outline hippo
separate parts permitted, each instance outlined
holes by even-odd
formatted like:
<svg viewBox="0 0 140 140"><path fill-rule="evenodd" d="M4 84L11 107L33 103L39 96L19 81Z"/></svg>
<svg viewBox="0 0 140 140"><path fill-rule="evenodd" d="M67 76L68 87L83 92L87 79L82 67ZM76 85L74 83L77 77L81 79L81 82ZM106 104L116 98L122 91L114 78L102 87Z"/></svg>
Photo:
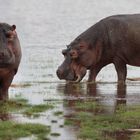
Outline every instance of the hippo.
<svg viewBox="0 0 140 140"><path fill-rule="evenodd" d="M89 28L84 32L82 33L67 46L67 48L62 51L63 56L64 54L65 59L63 63L59 66L56 72L59 79L64 79L68 81L72 81L79 82L82 80L85 75L87 70L89 70L89 74L88 81L91 82L95 82L97 74L99 73L102 68L109 64L113 63L115 67L117 73L118 79L118 83L125 83L127 74L127 69L126 65L138 66L139 68L140 64L140 14L133 14L129 15L115 15L107 17L101 20Z"/></svg>
<svg viewBox="0 0 140 140"><path fill-rule="evenodd" d="M19 40L16 31L15 32L16 27L17 26L13 25L12 26L6 23L0 23L0 100L7 100L8 98L8 92L9 86L10 86L15 74L16 74L20 63L21 57L21 50Z"/></svg>

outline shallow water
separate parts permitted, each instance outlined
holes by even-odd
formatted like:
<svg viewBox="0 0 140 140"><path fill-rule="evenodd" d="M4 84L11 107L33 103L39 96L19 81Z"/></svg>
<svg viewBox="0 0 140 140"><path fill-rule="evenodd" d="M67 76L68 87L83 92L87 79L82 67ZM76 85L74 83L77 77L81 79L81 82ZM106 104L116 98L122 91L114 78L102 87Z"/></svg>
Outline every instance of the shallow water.
<svg viewBox="0 0 140 140"><path fill-rule="evenodd" d="M27 98L31 103L35 104L39 104L44 102L55 101L55 100L60 101L56 109L44 113L40 118L36 119L30 119L22 117L19 114L14 116L14 120L29 122L38 122L44 124L48 124L52 126L52 132L57 132L61 134L59 137L51 137L52 140L73 140L77 139L76 136L75 129L73 128L65 127L60 129L59 125L64 123L64 118L54 116L53 113L56 110L64 111L66 114L72 111L71 106L71 101L78 99L96 98L102 104L111 106L107 113L112 113L114 110L117 103L121 102L127 104L140 104L140 82L132 82L128 81L126 90L123 93L124 97L117 97L117 92L121 92L117 87L117 83L115 83L117 78L115 70L113 65L110 65L104 68L100 73L97 79L100 82L94 87L89 88L86 83L79 84L75 86L65 84L65 81L60 81L56 76L55 72L59 64L63 61L63 57L61 54L61 50L68 44L78 35L86 29L101 19L107 16L116 14L137 13L139 12L139 8L140 2L139 0L129 1L131 0L118 0L117 3L112 0L107 0L103 2L102 0L90 0L86 1L78 0L77 1L71 0L45 0L30 0L26 0L22 1L16 0L8 1L10 0L0 0L0 22L6 22L12 24L16 24L18 33L20 40L23 54L21 64L18 73L15 77L13 81L13 86L9 89L10 98L14 98L16 96L21 96ZM128 77L139 77L140 73L140 68L136 67L132 67L128 66ZM64 100L68 100L70 104L69 107L64 105ZM56 124L52 124L50 120L54 119L58 121ZM82 80L86 82L87 76Z"/></svg>

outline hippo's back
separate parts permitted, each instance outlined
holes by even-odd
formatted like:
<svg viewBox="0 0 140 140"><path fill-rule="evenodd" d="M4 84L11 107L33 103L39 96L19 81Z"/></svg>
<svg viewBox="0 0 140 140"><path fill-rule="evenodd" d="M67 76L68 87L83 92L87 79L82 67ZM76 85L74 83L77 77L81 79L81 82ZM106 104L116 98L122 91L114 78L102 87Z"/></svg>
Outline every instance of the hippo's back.
<svg viewBox="0 0 140 140"><path fill-rule="evenodd" d="M102 20L107 27L108 31L111 32L115 31L115 32L120 34L123 35L127 36L130 35L140 36L140 14L135 14L133 15L117 15L108 17ZM124 34L125 33L127 34Z"/></svg>
<svg viewBox="0 0 140 140"><path fill-rule="evenodd" d="M102 21L105 25L107 29L107 35L109 39L109 43L112 50L114 56L117 56L121 58L128 64L136 66L140 66L140 14L136 14L134 15L119 15L108 17L102 20L101 23Z"/></svg>

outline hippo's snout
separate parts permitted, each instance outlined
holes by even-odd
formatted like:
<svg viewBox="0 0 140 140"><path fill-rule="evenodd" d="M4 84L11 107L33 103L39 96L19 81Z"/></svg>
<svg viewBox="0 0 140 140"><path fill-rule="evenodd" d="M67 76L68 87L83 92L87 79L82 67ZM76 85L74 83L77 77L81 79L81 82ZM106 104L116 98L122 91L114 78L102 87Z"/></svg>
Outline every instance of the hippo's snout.
<svg viewBox="0 0 140 140"><path fill-rule="evenodd" d="M5 55L5 53L4 52L0 52L0 59L3 59Z"/></svg>
<svg viewBox="0 0 140 140"><path fill-rule="evenodd" d="M68 73L68 69L64 69L61 65L60 68L59 66L56 72L57 75L59 79L65 79L67 77Z"/></svg>
<svg viewBox="0 0 140 140"><path fill-rule="evenodd" d="M59 79L63 79L64 78L63 75L63 71L62 70L58 68L56 72L57 75Z"/></svg>
<svg viewBox="0 0 140 140"><path fill-rule="evenodd" d="M56 72L57 75L60 80L64 79L67 80L73 80L74 78L74 74L71 69L61 68L63 67L58 67L57 71Z"/></svg>

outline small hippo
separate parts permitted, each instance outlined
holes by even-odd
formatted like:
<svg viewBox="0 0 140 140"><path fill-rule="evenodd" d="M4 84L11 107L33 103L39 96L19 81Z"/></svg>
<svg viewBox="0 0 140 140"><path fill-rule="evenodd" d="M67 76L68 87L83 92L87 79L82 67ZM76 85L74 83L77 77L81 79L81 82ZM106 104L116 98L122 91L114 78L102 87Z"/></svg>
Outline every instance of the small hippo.
<svg viewBox="0 0 140 140"><path fill-rule="evenodd" d="M69 81L73 81L80 82L85 75L87 70L89 70L89 76L88 81L91 82L96 80L96 77L100 70L105 66L111 63L113 63L117 72L118 78L118 82L124 83L126 79L127 73L127 69L126 64L134 66L140 66L140 14L136 14L132 15L117 15L108 17L101 20L81 34L73 41L67 46L67 49L63 50L62 53L64 55L65 59L63 63L58 67L57 71L57 75L60 79L64 79Z"/></svg>
<svg viewBox="0 0 140 140"><path fill-rule="evenodd" d="M21 50L19 40L16 31L15 32L16 26L14 25L10 26L9 24L4 23L0 23L0 100L6 100L8 97L8 92L9 86L10 86L15 74L17 73L18 68L21 58Z"/></svg>

